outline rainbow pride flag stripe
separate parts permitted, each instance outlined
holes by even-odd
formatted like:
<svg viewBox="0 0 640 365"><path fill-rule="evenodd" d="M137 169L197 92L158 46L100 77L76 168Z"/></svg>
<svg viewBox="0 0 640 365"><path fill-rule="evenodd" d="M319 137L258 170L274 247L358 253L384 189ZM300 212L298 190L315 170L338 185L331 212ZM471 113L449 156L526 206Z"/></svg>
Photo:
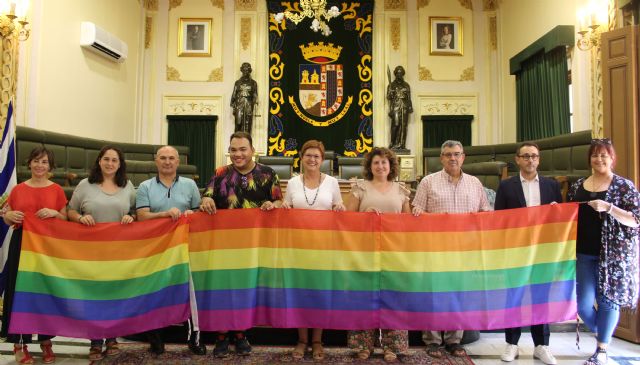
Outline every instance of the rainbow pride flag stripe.
<svg viewBox="0 0 640 365"><path fill-rule="evenodd" d="M196 215L190 225L190 256L200 328L206 330L244 329L260 325L283 328L300 327L347 329L377 328L450 330L457 329L498 329L568 320L576 317L575 276L576 203L531 208L458 215L426 215L415 217L408 215L290 210L264 212L254 209L220 211L211 219L201 219Z"/></svg>
<svg viewBox="0 0 640 365"><path fill-rule="evenodd" d="M188 250L189 226L186 218L174 223L164 219L124 225L117 223L98 224L94 227L56 220L42 221L32 216L24 221L21 256L9 332L14 333L35 333L84 338L101 338L116 337L162 327L187 320L190 312L189 301L189 257Z"/></svg>
<svg viewBox="0 0 640 365"><path fill-rule="evenodd" d="M299 327L346 329L380 328L449 330L454 329L498 329L568 320L576 317L575 276L576 203L461 215L412 215L290 210L263 212L258 209L222 210L213 216L197 213L174 223L166 218L123 226L115 223L87 227L74 223L26 218L24 227L22 253L10 328L11 333L37 333L85 338L115 337L177 323L188 318L190 305L195 308L201 330L236 330L262 325L284 328ZM194 291L190 292L188 276L192 275Z"/></svg>

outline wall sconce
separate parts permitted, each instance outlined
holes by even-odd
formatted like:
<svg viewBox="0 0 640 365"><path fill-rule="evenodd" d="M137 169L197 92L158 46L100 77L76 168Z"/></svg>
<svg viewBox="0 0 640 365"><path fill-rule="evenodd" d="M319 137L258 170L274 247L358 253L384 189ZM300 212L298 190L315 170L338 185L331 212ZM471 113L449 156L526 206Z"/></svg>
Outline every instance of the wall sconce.
<svg viewBox="0 0 640 365"><path fill-rule="evenodd" d="M28 39L30 34L30 29L27 29L28 22L26 16L28 5L28 0L0 0L0 37L4 38L11 37L15 37L20 41L24 41Z"/></svg>
<svg viewBox="0 0 640 365"><path fill-rule="evenodd" d="M598 2L593 1L586 7L578 10L577 16L580 30L577 32L579 36L576 42L576 46L581 50L586 51L598 46L600 41L600 35L601 31L600 26L607 23L607 13L608 3L599 0Z"/></svg>
<svg viewBox="0 0 640 365"><path fill-rule="evenodd" d="M576 45L580 50L585 51L592 49L595 45L597 47L599 43L600 33L599 29L600 25L598 24L592 24L594 25L589 25L587 29L583 29L577 32L579 36L578 41L577 39Z"/></svg>

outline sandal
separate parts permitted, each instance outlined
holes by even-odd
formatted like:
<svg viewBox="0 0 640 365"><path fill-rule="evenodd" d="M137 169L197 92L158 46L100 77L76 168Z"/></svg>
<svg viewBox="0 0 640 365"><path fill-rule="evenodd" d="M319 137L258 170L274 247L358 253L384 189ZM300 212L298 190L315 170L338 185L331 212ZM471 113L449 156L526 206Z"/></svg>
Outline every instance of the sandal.
<svg viewBox="0 0 640 365"><path fill-rule="evenodd" d="M444 354L441 347L434 343L432 343L427 345L426 350L427 354L432 357L435 358L441 358L445 355Z"/></svg>
<svg viewBox="0 0 640 365"><path fill-rule="evenodd" d="M366 349L362 349L364 350L360 350L357 354L358 359L363 360L367 360L370 356L371 353L370 350Z"/></svg>
<svg viewBox="0 0 640 365"><path fill-rule="evenodd" d="M106 352L105 352L107 356L113 356L117 355L121 352L118 346L118 345L117 341L110 341L106 343Z"/></svg>
<svg viewBox="0 0 640 365"><path fill-rule="evenodd" d="M302 360L304 357L307 347L307 343L299 340L292 352L292 356L294 360Z"/></svg>
<svg viewBox="0 0 640 365"><path fill-rule="evenodd" d="M607 350L602 348L598 347L593 355L582 364L585 365L606 365L608 362L608 356L606 351ZM604 356L604 360L601 359L602 356Z"/></svg>
<svg viewBox="0 0 640 365"><path fill-rule="evenodd" d="M314 360L317 361L322 361L325 359L325 355L324 350L322 344L322 342L318 341L313 341L312 344L312 355Z"/></svg>
<svg viewBox="0 0 640 365"><path fill-rule="evenodd" d="M35 361L28 351L27 345L14 344L14 353L15 359L18 364L34 364Z"/></svg>
<svg viewBox="0 0 640 365"><path fill-rule="evenodd" d="M397 356L394 352L388 349L387 349L385 350L384 351L384 360L387 362L396 362L398 357Z"/></svg>
<svg viewBox="0 0 640 365"><path fill-rule="evenodd" d="M452 356L457 357L466 357L467 355L466 350L458 343L453 343L451 344L445 344L445 348L447 352L449 352Z"/></svg>
<svg viewBox="0 0 640 365"><path fill-rule="evenodd" d="M90 361L97 361L101 360L105 357L104 356L102 352L102 347L94 346L93 345L90 349L88 357Z"/></svg>
<svg viewBox="0 0 640 365"><path fill-rule="evenodd" d="M52 344L51 340L44 340L40 345L40 347L42 351L42 362L45 364L50 364L55 362L56 361L56 357L53 351L52 350Z"/></svg>

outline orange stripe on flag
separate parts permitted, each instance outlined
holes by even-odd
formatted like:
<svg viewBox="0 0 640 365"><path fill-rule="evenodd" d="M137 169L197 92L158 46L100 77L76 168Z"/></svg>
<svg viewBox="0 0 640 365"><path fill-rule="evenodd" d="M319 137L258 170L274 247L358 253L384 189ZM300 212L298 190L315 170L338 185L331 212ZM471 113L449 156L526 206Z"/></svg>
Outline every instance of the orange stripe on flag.
<svg viewBox="0 0 640 365"><path fill-rule="evenodd" d="M381 232L381 251L420 252L442 252L490 250L525 247L532 245L557 242L558 237L566 237L570 240L576 240L577 226L565 223L551 223L528 227L480 231L450 232L434 232L430 231L418 232Z"/></svg>
<svg viewBox="0 0 640 365"><path fill-rule="evenodd" d="M127 260L144 258L164 252L168 249L183 244L187 244L189 227L186 223L178 226L171 225L175 231L149 238L125 241L104 241L68 240L44 236L28 231L23 232L22 250L43 254L47 256L64 259L92 261L104 261ZM132 246L136 246L136 250L130 250ZM65 229L72 225L66 224ZM118 223L118 229L123 226Z"/></svg>
<svg viewBox="0 0 640 365"><path fill-rule="evenodd" d="M429 226L425 226L424 221L413 218L406 214L387 214L382 221L382 231L391 232L395 231L412 232L466 232L476 230L479 225L483 231L501 229L526 227L532 225L541 225L551 223L559 223L577 220L577 215L574 210L565 207L572 205L577 206L578 203L566 203L564 204L548 205L533 207L503 210L491 212L460 214L430 214Z"/></svg>
<svg viewBox="0 0 640 365"><path fill-rule="evenodd" d="M124 225L117 223L99 223L91 227L80 224L65 224L65 229L62 230L55 226L60 222L55 220L45 220L38 224L34 224L29 228L35 233L44 236L73 241L82 241L86 240L88 231L91 236L92 241L134 241L164 235L173 232L178 225L184 225L188 227L188 218L182 217L175 223L168 218L156 219ZM136 225L144 224L146 229L141 229Z"/></svg>
<svg viewBox="0 0 640 365"><path fill-rule="evenodd" d="M214 230L190 233L190 252L196 252L219 249L241 249L262 247L263 248L295 248L313 250L367 251L374 251L375 247L373 239L375 235L371 232L357 232L326 230L258 228L248 228L246 229L236 229Z"/></svg>
<svg viewBox="0 0 640 365"><path fill-rule="evenodd" d="M214 230L257 228L307 229L311 225L318 230L347 230L353 232L369 232L374 230L377 220L363 218L363 215L353 212L314 211L298 209L269 211L263 212L259 208L234 210L233 214L228 210L218 210L216 214L210 215L203 213L195 213L190 219L191 232L198 232ZM303 219L288 219L290 215L308 216L312 223ZM312 211L314 214L305 214ZM201 218L205 216L210 218Z"/></svg>

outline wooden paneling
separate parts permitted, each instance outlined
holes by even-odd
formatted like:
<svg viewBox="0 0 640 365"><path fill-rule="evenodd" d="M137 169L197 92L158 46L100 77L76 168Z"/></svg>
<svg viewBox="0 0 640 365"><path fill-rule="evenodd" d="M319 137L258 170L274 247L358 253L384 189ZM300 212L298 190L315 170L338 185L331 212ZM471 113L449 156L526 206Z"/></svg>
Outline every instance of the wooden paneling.
<svg viewBox="0 0 640 365"><path fill-rule="evenodd" d="M611 138L617 151L618 159L616 167L617 173L633 180L637 185L639 180L638 119L638 26L630 26L602 34L603 96L604 108L604 136Z"/></svg>
<svg viewBox="0 0 640 365"><path fill-rule="evenodd" d="M628 26L623 28L602 34L602 56L604 131L605 137L611 138L616 150L618 159L615 171L620 175L631 179L638 187L640 166L639 146L639 120L638 95L639 77L638 70L639 30L638 26ZM622 310L615 336L634 342L640 343L640 314Z"/></svg>

